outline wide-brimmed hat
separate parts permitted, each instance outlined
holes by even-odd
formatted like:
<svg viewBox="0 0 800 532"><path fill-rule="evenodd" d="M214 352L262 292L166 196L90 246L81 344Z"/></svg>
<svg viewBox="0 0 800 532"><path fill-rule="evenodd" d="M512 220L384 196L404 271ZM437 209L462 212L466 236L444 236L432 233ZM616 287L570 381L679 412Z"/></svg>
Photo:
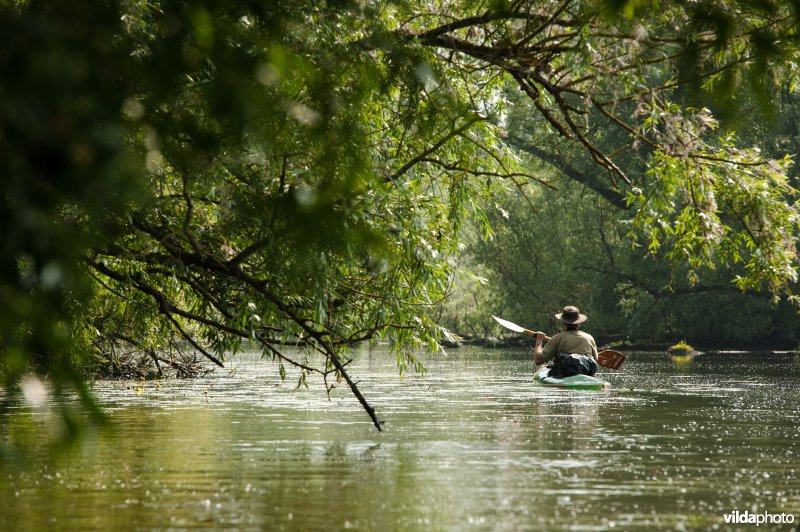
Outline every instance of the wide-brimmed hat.
<svg viewBox="0 0 800 532"><path fill-rule="evenodd" d="M574 306L567 306L563 308L562 312L555 315L556 318L566 324L578 324L583 322L587 320L587 316L580 313L578 308Z"/></svg>

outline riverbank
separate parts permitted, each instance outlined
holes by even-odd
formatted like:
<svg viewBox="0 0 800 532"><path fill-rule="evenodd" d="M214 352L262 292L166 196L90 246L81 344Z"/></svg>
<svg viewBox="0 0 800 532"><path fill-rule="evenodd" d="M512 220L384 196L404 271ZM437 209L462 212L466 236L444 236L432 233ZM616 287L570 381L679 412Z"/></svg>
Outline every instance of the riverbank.
<svg viewBox="0 0 800 532"><path fill-rule="evenodd" d="M746 342L726 343L710 345L701 343L693 344L695 350L702 353L721 352L739 353L753 351L800 352L800 346L797 341L787 339L782 341ZM455 335L460 340L457 342L445 341L441 344L449 348L457 348L462 346L504 349L526 349L535 347L533 337L526 335L518 335L503 337L463 337ZM621 351L667 352L679 339L669 342L657 342L622 340L615 338L597 336L595 339L599 350L610 349Z"/></svg>

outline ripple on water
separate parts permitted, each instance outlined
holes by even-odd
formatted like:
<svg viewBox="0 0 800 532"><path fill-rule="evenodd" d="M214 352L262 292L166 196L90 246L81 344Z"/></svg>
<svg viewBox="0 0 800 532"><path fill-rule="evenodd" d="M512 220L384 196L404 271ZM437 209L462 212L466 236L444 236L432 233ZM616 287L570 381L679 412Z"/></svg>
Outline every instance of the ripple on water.
<svg viewBox="0 0 800 532"><path fill-rule="evenodd" d="M793 511L800 517L800 480L797 470L800 412L797 395L800 369L792 355L708 354L679 366L662 354L632 354L623 371L603 373L613 388L600 393L557 390L533 385L529 354L464 349L445 358L428 360L428 377L408 376L401 382L390 358L378 351L363 354L350 368L386 426L380 434L342 384L327 396L312 376L309 390L281 380L271 363L246 358L231 371L195 381L99 382L94 387L100 401L112 414L113 424L99 431L65 460L7 472L0 487L0 529L14 530L21 522L30 528L120 529L135 523L138 528L235 528L490 529L494 530L640 528L705 529L723 524L722 516L733 509ZM23 433L31 423L43 423L47 414L17 404L10 415L11 429Z"/></svg>

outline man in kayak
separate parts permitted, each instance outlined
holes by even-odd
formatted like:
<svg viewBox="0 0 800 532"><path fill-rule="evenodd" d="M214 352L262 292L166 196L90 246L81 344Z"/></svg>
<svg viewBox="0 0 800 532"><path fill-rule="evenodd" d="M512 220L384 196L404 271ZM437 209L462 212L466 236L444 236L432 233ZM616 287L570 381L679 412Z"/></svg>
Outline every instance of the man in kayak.
<svg viewBox="0 0 800 532"><path fill-rule="evenodd" d="M596 373L598 352L594 338L589 334L580 330L580 324L587 320L587 316L580 313L578 308L574 306L566 306L561 312L554 316L563 323L564 330L548 340L544 333L537 331L534 352L534 361L537 366L547 362L554 361L549 376L558 377L565 377L580 374L592 376ZM546 341L546 346L542 347L542 341Z"/></svg>

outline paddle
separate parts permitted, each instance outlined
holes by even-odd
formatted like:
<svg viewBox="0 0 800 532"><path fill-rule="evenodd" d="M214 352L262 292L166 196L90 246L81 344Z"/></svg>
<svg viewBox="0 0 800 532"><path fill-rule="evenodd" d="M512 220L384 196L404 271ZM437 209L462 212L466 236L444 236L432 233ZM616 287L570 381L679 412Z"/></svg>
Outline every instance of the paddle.
<svg viewBox="0 0 800 532"><path fill-rule="evenodd" d="M615 370L619 369L626 360L626 355L614 350L604 350L599 352L598 353L598 364L605 368Z"/></svg>
<svg viewBox="0 0 800 532"><path fill-rule="evenodd" d="M626 359L626 355L614 350L606 350L598 352L598 364L603 367L615 370L619 369ZM495 316L492 316L500 325L512 331L533 335L537 335L539 332L527 329L511 322ZM545 341L549 341L550 337L544 336Z"/></svg>
<svg viewBox="0 0 800 532"><path fill-rule="evenodd" d="M508 329L516 332L529 334L534 335L538 334L538 332L527 329L524 328L511 322L495 316L492 316L499 324ZM551 339L545 335L545 340L548 341Z"/></svg>

